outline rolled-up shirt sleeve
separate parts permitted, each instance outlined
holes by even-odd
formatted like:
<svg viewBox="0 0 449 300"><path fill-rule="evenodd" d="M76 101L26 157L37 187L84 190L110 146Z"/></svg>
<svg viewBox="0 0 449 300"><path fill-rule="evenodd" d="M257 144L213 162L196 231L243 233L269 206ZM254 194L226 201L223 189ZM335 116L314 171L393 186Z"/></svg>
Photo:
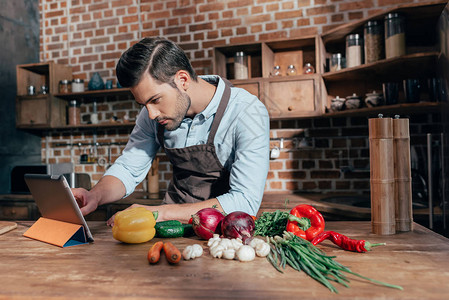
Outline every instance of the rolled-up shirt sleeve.
<svg viewBox="0 0 449 300"><path fill-rule="evenodd" d="M266 179L269 167L269 117L265 106L257 99L241 110L232 127L235 133L234 143L235 151L234 161L230 170L230 192L219 196L217 198L226 214L235 211L243 211L252 215L256 215L260 207L264 191Z"/></svg>
<svg viewBox="0 0 449 300"><path fill-rule="evenodd" d="M160 147L156 137L157 127L154 121L149 119L147 109L144 107L139 114L136 121L136 124L131 134L128 142L120 157L116 160L112 166L105 172L104 176L110 175L119 179L124 185L126 189L126 193L125 197L131 194L139 183L145 178Z"/></svg>

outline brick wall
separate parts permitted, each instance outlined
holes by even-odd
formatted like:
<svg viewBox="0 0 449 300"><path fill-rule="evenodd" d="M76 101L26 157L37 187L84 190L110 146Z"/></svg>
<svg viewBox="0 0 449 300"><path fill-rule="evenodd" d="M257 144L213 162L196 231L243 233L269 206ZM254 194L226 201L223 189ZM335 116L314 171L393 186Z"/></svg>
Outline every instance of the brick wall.
<svg viewBox="0 0 449 300"><path fill-rule="evenodd" d="M251 42L282 38L294 38L312 34L318 34L340 24L366 17L391 6L403 3L421 2L417 0L285 0L281 1L269 0L114 0L110 1L98 0L40 0L41 26L40 60L72 65L75 77L87 80L98 71L104 80L111 79L115 82L114 67L121 53L144 36L164 36L180 44L187 53L199 74L212 73L212 47L233 43ZM369 188L369 162L367 118L325 118L319 119L271 121L272 146L278 145L284 137L284 147L279 158L270 162L270 170L266 187L266 192L299 191L355 191L366 192ZM79 155L88 150L83 147L63 145L92 142L93 132L74 130L70 132L52 131L42 138L42 161L56 162L75 161L77 172L86 172L92 176L92 184L96 183L104 171L104 167L93 164L79 164ZM101 122L115 116L121 121L126 113L133 119L139 108L129 99L98 99ZM124 125L123 129L98 129L97 141L120 144L126 141L131 128ZM424 115L416 119L415 132L438 131L438 123L431 128L420 125L423 120L435 122L436 116ZM165 189L171 176L169 165L163 157L160 167L161 189ZM111 150L112 161L116 159L124 145L112 145ZM88 122L92 104L82 105L84 122ZM97 157L107 157L108 146L98 146ZM421 133L412 139L417 143L424 143Z"/></svg>

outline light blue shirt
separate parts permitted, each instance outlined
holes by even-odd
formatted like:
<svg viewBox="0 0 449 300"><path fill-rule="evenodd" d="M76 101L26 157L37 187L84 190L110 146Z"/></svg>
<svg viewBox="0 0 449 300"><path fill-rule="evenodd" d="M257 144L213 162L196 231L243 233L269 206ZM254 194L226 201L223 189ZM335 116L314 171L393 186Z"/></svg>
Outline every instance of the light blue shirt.
<svg viewBox="0 0 449 300"><path fill-rule="evenodd" d="M256 216L261 203L269 166L269 116L264 104L253 95L241 88L232 87L229 103L217 131L214 142L218 158L223 166L230 171L230 192L216 197L226 213L237 211L243 211ZM148 117L148 110L144 107L139 114L128 142L122 154L110 168L106 171L105 175L113 175L122 181L126 189L126 196L133 192L135 188L146 176L160 146L157 136L158 123ZM181 148L206 143L213 120L224 91L225 83L219 76L201 76L201 78L211 83L218 83L215 95L204 111L196 115L193 119L185 118L178 129L171 131L165 131L164 135L166 147L173 148Z"/></svg>

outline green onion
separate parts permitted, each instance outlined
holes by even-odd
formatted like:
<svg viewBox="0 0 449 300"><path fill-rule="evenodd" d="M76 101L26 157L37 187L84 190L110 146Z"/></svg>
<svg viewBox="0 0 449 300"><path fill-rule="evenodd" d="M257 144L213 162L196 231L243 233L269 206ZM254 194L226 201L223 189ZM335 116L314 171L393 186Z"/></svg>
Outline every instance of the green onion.
<svg viewBox="0 0 449 300"><path fill-rule="evenodd" d="M271 251L267 258L270 263L280 272L283 273L282 269L285 269L286 263L294 269L298 271L303 271L311 277L328 288L331 292L338 293L337 289L329 281L338 283L345 287L349 287L348 283L350 282L343 273L344 272L358 277L379 285L402 290L401 286L389 284L384 282L369 278L352 271L348 268L333 260L334 256L327 256L323 251L307 241L298 237L291 233L284 231L283 236L278 235L265 238L270 245Z"/></svg>

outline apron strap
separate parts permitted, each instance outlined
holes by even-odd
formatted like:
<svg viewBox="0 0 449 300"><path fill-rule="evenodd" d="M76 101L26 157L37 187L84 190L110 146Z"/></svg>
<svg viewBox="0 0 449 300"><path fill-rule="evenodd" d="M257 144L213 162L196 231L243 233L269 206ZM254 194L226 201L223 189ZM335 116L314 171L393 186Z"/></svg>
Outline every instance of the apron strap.
<svg viewBox="0 0 449 300"><path fill-rule="evenodd" d="M230 82L229 81L222 78L225 84L225 89L214 119L214 120L212 124L207 143L209 144L213 144L216 133L220 124L222 118L227 107L230 97L231 91L230 87L232 86Z"/></svg>
<svg viewBox="0 0 449 300"><path fill-rule="evenodd" d="M157 127L157 138L162 149L164 149L164 135L165 127L161 125L158 122Z"/></svg>

